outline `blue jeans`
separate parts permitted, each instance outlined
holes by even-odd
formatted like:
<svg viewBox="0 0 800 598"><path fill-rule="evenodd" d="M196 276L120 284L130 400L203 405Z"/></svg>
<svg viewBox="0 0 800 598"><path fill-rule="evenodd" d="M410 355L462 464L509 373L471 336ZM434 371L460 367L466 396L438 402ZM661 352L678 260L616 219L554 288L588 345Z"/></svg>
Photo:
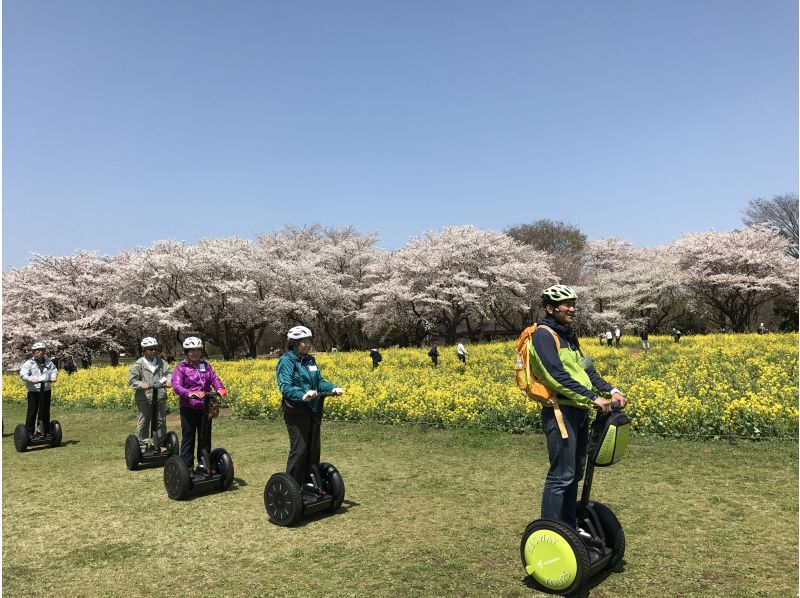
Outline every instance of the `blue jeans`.
<svg viewBox="0 0 800 598"><path fill-rule="evenodd" d="M544 485L541 510L541 517L561 521L572 527L577 527L577 492L579 481L583 478L588 439L588 411L563 404L561 410L568 435L566 440L561 438L553 409L546 407L541 410L542 427L546 437L550 466Z"/></svg>

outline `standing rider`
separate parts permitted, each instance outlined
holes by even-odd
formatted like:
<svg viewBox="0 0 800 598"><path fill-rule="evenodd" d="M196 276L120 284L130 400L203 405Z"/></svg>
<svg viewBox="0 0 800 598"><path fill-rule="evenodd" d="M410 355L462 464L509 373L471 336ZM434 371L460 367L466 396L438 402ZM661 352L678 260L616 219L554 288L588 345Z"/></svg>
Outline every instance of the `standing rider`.
<svg viewBox="0 0 800 598"><path fill-rule="evenodd" d="M46 355L47 346L42 342L36 342L32 347L33 357L24 362L20 370L20 376L25 383L27 390L27 404L26 427L30 436L34 438L38 438L47 434L50 422L51 384L57 380L58 374L56 366ZM38 411L39 430L35 431ZM42 391L40 382L44 382L44 391Z"/></svg>
<svg viewBox="0 0 800 598"><path fill-rule="evenodd" d="M624 409L627 399L600 376L588 358L584 358L573 326L577 312L575 304L578 295L570 288L563 285L554 285L543 291L542 302L547 314L538 321L538 327L532 337L532 347L529 358L532 370L538 379L555 394L562 413L568 437L562 440L552 406L543 406L541 414L543 431L546 435L550 467L546 477L542 499L541 517L561 521L574 528L584 539L591 536L577 525L577 489L584 472L584 463L587 450L589 421L588 410L592 405L604 412L610 412L612 401L597 394L608 395ZM560 347L557 347L554 337L547 328L551 329L558 337Z"/></svg>
<svg viewBox="0 0 800 598"><path fill-rule="evenodd" d="M157 340L152 337L145 337L140 344L144 355L133 363L130 369L128 385L135 390L135 400L137 411L137 436L141 445L145 446L150 437L152 410L151 396L147 391L156 385L171 387L170 377L173 370L159 354L159 348ZM157 393L157 430L162 439L166 437L166 391L163 387L151 391Z"/></svg>
<svg viewBox="0 0 800 598"><path fill-rule="evenodd" d="M184 340L183 345L186 358L176 366L172 374L172 386L174 391L180 398L180 413L182 434L180 456L191 470L193 464L195 444L195 436L199 434L200 427L203 422L204 399L205 393L214 389L223 397L227 396L227 390L209 363L203 357L203 341L197 337L189 337ZM198 470L202 471L202 446L198 443L197 449L198 461Z"/></svg>
<svg viewBox="0 0 800 598"><path fill-rule="evenodd" d="M295 479L301 487L308 481L309 466L320 462L320 431L322 416L323 402L318 396L318 391L339 396L343 393L343 389L324 379L311 353L312 343L312 333L306 326L296 326L287 331L287 351L281 356L276 367L278 385L282 395L281 402L290 442L286 473ZM315 429L313 446L308 446L312 430Z"/></svg>

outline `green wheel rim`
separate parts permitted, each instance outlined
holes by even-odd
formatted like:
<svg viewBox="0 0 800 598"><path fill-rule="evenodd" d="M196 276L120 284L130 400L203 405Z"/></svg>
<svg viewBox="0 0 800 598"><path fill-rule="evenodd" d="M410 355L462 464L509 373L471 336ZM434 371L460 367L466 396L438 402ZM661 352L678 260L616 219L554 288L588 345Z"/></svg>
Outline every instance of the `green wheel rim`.
<svg viewBox="0 0 800 598"><path fill-rule="evenodd" d="M546 588L554 590L563 590L570 587L576 579L578 567L576 556L568 541L558 532L548 529L539 529L532 533L526 540L524 552L527 573Z"/></svg>

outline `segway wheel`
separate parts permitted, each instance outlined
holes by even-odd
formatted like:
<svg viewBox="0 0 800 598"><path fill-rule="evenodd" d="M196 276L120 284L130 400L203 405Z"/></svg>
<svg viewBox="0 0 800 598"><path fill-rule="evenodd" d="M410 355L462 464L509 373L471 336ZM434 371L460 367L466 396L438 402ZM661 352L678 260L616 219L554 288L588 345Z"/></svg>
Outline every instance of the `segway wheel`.
<svg viewBox="0 0 800 598"><path fill-rule="evenodd" d="M323 482L327 490L334 498L333 502L327 511L332 513L336 512L342 505L345 495L345 486L341 475L334 465L327 463L320 463L319 468Z"/></svg>
<svg viewBox="0 0 800 598"><path fill-rule="evenodd" d="M304 507L301 488L294 478L285 473L275 473L269 478L264 491L264 503L270 522L280 526L290 526L301 518Z"/></svg>
<svg viewBox="0 0 800 598"><path fill-rule="evenodd" d="M23 423L16 426L14 433L14 445L17 452L25 452L29 446L30 436L26 427Z"/></svg>
<svg viewBox="0 0 800 598"><path fill-rule="evenodd" d="M606 544L612 551L612 557L607 568L612 569L623 559L626 545L624 531L619 521L611 509L602 503L590 501L588 506L593 508L599 520L606 538Z"/></svg>
<svg viewBox="0 0 800 598"><path fill-rule="evenodd" d="M556 593L568 596L580 591L586 579L590 564L589 552L583 542L571 528L558 521L539 519L528 525L522 537L520 549L524 569L538 590L548 593Z"/></svg>
<svg viewBox="0 0 800 598"><path fill-rule="evenodd" d="M56 420L52 420L48 427L48 434L51 436L50 447L53 448L60 446L62 439L62 429L60 423Z"/></svg>
<svg viewBox="0 0 800 598"><path fill-rule="evenodd" d="M178 455L180 446L177 434L173 431L167 434L165 446L167 450L169 456Z"/></svg>
<svg viewBox="0 0 800 598"><path fill-rule="evenodd" d="M168 458L164 467L164 485L170 499L177 500L181 500L187 497L191 489L191 472L185 462L177 455L173 455Z"/></svg>
<svg viewBox="0 0 800 598"><path fill-rule="evenodd" d="M219 448L211 451L210 459L213 470L222 476L221 483L221 488L225 490L229 489L232 484L234 476L234 468L232 460L228 452L225 449Z"/></svg>
<svg viewBox="0 0 800 598"><path fill-rule="evenodd" d="M132 471L137 470L141 460L141 453L140 444L137 435L130 435L126 438L125 447L125 460L127 469Z"/></svg>

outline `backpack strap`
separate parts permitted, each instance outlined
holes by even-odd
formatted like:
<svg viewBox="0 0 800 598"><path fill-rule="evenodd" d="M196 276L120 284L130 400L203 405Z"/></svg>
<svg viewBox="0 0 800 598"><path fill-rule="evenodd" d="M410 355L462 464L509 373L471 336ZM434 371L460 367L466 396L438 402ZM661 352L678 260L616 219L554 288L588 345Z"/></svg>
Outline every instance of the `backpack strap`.
<svg viewBox="0 0 800 598"><path fill-rule="evenodd" d="M563 416L557 399L554 395L550 400L554 413L561 437L564 440L568 439L568 433L565 426ZM551 327L544 325L538 326L547 330L552 335L558 353L560 350L560 342L557 334ZM528 375L531 376L530 365L530 360L528 360ZM532 345L532 334L529 340Z"/></svg>

